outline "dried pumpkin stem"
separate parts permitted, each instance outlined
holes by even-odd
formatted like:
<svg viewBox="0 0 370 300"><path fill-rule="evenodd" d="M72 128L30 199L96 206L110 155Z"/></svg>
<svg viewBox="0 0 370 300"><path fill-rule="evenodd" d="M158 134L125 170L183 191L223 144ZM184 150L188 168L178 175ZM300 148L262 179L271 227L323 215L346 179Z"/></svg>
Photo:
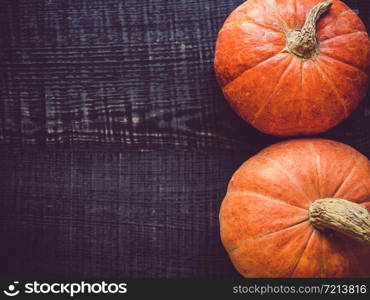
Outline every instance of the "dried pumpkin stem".
<svg viewBox="0 0 370 300"><path fill-rule="evenodd" d="M312 58L318 50L318 41L316 37L316 24L321 15L327 11L332 5L332 1L326 1L318 4L310 11L308 16L302 29L300 30L292 30L286 32L286 36L287 42L286 47L283 51L291 53L301 58L306 59Z"/></svg>
<svg viewBox="0 0 370 300"><path fill-rule="evenodd" d="M318 199L311 204L309 208L309 220L313 226L320 230L329 229L339 232L351 238L359 241L370 246L370 213L365 207L357 203L356 203L342 199L330 198L323 199Z"/></svg>

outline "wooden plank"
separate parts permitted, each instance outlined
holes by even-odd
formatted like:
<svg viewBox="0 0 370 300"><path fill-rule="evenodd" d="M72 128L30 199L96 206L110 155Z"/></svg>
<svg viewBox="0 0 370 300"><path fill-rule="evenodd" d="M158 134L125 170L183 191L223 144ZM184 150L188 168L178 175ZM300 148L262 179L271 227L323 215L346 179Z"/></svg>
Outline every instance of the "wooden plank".
<svg viewBox="0 0 370 300"><path fill-rule="evenodd" d="M1 193L0 210L0 236L3 241L0 259L0 277L34 276L57 277L123 277L127 278L154 277L215 277L238 277L231 264L220 242L218 219L219 206L225 194L227 183L231 175L244 159L245 154L185 152L123 152L80 150L45 150L30 148L17 150L10 148L2 151L0 157L0 189Z"/></svg>
<svg viewBox="0 0 370 300"><path fill-rule="evenodd" d="M211 1L184 0L162 1L155 0L137 1L99 0L62 1L30 0L14 1L6 0L1 3L0 16L2 33L0 37L0 60L2 71L0 86L0 142L18 142L36 144L77 144L81 143L110 144L136 149L167 148L190 148L225 149L236 151L260 148L278 140L260 133L239 119L226 103L216 82L213 70L214 45L218 31L227 15L243 1ZM355 116L343 125L331 131L325 136L349 143L366 153L370 153L369 129L370 125L370 105L368 99ZM369 4L365 1L346 1L352 8L357 9L364 22L369 25Z"/></svg>

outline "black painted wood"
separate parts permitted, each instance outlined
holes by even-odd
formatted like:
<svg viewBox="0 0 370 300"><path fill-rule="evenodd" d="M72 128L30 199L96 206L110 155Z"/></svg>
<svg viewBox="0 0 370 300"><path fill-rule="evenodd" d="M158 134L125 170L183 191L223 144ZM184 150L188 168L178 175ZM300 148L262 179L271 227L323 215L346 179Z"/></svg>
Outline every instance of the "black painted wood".
<svg viewBox="0 0 370 300"><path fill-rule="evenodd" d="M264 147L281 139L262 134L239 119L226 103L216 82L213 70L214 45L217 33L228 14L243 1L239 0L199 1L192 0L0 0L0 238L2 242L0 261L0 276L103 277L238 277L220 244L218 229L218 210L231 174L242 162ZM320 136L350 144L370 158L370 103L369 96L350 118L338 127ZM370 4L366 1L344 1L358 12L369 29L370 25Z"/></svg>
<svg viewBox="0 0 370 300"><path fill-rule="evenodd" d="M6 151L0 159L0 188L3 199L0 203L0 235L2 240L0 262L0 275L60 277L230 277L237 276L220 243L218 226L218 209L225 192L228 179L244 158L245 154L213 153L204 153L184 151L172 152L116 152L81 150L50 150L42 151L28 147L27 149Z"/></svg>

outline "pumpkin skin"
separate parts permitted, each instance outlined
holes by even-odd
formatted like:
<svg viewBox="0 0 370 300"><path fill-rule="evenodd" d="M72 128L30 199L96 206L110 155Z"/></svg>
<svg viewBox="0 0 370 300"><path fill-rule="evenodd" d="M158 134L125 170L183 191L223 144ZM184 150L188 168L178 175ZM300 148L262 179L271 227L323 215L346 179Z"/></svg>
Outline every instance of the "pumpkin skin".
<svg viewBox="0 0 370 300"><path fill-rule="evenodd" d="M278 136L312 135L323 132L339 124L353 112L366 94L369 82L370 52L370 41L364 25L357 15L341 1L335 0L327 12L323 14L316 24L316 36L319 43L315 54L312 58L304 59L291 53L283 52L287 44L286 33L293 30L300 30L303 26L307 16L312 8L324 0L249 0L234 10L226 20L218 35L216 44L214 65L217 78L225 97L239 116L256 128L265 133Z"/></svg>
<svg viewBox="0 0 370 300"><path fill-rule="evenodd" d="M270 146L245 162L234 174L229 183L227 193L222 203L219 217L221 240L235 268L245 277L370 277L370 247L331 230L324 231L318 230L308 221L308 209L311 203L317 199L328 198L341 198L360 204L370 211L370 163L367 158L349 146L333 141L321 139L302 139L283 142Z"/></svg>

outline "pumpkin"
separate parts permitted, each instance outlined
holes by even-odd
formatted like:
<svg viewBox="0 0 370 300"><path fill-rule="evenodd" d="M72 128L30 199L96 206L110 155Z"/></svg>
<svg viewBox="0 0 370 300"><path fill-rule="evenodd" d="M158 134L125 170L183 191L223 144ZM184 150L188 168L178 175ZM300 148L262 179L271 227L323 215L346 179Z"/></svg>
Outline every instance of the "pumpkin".
<svg viewBox="0 0 370 300"><path fill-rule="evenodd" d="M263 150L245 162L233 175L229 183L226 195L222 203L219 216L221 240L235 268L245 277L370 277L370 164L367 158L349 146L341 143L323 139L301 139L281 142Z"/></svg>
<svg viewBox="0 0 370 300"><path fill-rule="evenodd" d="M262 132L278 136L312 135L323 132L337 125L351 114L365 96L368 88L370 59L370 41L364 25L356 14L341 1L303 0L249 0L234 10L226 20L218 35L216 44L214 65L217 78L225 97L240 117Z"/></svg>

